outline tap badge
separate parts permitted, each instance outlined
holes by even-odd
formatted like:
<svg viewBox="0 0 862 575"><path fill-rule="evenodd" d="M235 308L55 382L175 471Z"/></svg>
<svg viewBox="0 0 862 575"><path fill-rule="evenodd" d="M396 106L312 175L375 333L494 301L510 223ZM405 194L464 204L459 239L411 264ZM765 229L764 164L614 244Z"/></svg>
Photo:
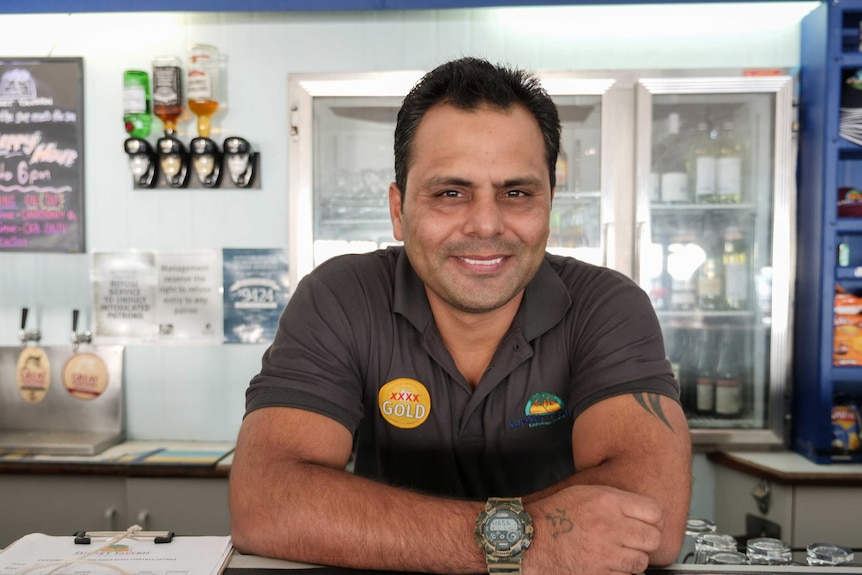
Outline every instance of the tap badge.
<svg viewBox="0 0 862 575"><path fill-rule="evenodd" d="M417 427L426 421L430 413L431 407L430 395L424 385L417 380L406 378L398 378L387 383L381 387L378 396L378 400L380 412L384 419L393 426L404 429L411 429Z"/></svg>

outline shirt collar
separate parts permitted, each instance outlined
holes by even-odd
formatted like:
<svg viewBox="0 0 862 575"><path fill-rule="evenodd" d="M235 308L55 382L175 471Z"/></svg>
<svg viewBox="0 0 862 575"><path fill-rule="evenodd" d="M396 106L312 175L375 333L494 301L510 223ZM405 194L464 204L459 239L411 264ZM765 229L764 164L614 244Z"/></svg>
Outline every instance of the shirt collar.
<svg viewBox="0 0 862 575"><path fill-rule="evenodd" d="M519 309L516 315L515 322L521 329L527 341L531 341L560 322L566 312L571 305L571 297L562 280L550 265L546 254L535 276L527 286ZM419 332L424 332L429 323L433 319L424 284L411 266L403 247L398 247L399 252L396 263L394 289L394 312L403 315Z"/></svg>

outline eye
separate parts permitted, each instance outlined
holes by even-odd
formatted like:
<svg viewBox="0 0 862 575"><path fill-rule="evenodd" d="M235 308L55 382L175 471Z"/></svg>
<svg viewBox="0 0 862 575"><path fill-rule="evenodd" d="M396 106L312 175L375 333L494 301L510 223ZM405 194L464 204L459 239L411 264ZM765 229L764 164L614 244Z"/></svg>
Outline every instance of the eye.
<svg viewBox="0 0 862 575"><path fill-rule="evenodd" d="M513 189L511 190L507 190L503 195L508 198L512 198L525 197L530 195L528 191L517 189Z"/></svg>
<svg viewBox="0 0 862 575"><path fill-rule="evenodd" d="M441 197L447 197L456 198L462 195L460 191L452 189L449 189L441 191L436 194Z"/></svg>

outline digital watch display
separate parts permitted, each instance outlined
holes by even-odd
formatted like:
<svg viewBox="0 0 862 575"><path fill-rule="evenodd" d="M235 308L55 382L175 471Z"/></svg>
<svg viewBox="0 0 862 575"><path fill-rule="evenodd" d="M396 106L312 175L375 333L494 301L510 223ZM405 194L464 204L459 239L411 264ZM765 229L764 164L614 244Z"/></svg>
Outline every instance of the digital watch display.
<svg viewBox="0 0 862 575"><path fill-rule="evenodd" d="M522 505L520 498L490 498L487 502L485 508L477 517L476 528L477 543L486 555L489 573L521 573L521 561L524 553L531 543L534 529L531 518Z"/></svg>

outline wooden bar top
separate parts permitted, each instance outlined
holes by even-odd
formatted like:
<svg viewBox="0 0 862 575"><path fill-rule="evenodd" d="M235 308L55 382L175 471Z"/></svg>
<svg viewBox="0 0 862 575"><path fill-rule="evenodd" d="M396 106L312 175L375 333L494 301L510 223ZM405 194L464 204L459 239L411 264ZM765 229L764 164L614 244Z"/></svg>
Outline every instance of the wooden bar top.
<svg viewBox="0 0 862 575"><path fill-rule="evenodd" d="M234 446L233 442L161 441L126 441L110 447L99 454L90 456L76 455L52 455L19 453L12 451L0 452L0 474L57 474L80 475L110 475L132 477L174 477L223 478L229 475Z"/></svg>

